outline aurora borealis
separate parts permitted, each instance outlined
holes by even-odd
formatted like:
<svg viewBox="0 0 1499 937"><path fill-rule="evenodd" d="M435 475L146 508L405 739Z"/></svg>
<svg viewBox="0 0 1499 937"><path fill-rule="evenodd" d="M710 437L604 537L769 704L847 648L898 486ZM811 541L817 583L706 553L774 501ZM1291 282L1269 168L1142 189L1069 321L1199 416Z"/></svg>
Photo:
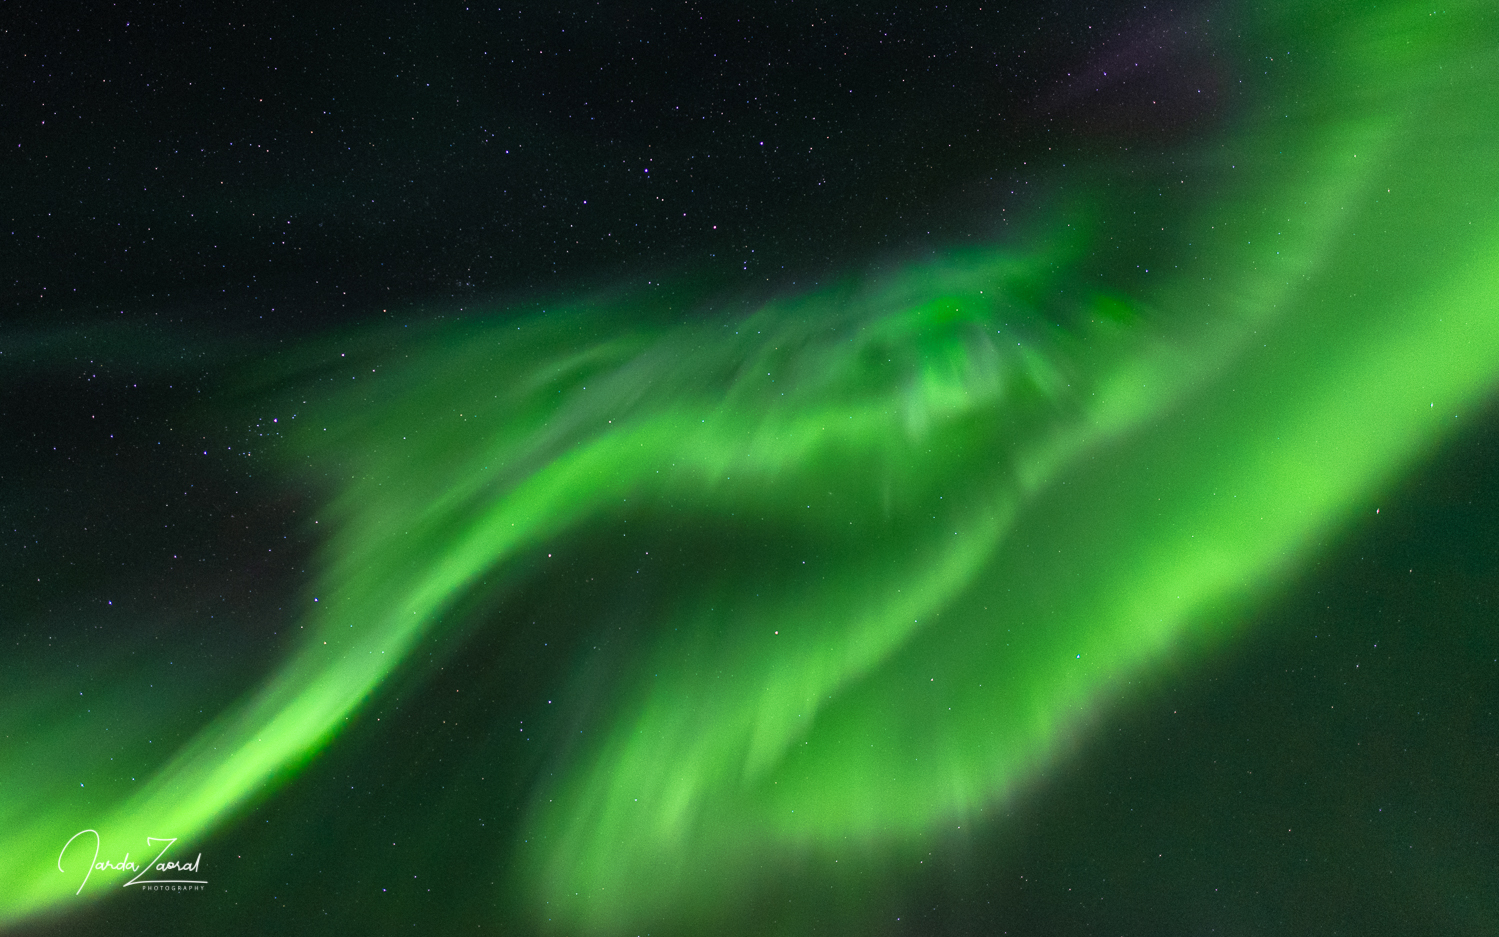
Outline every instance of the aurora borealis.
<svg viewBox="0 0 1499 937"><path fill-rule="evenodd" d="M1137 711L1236 657L1347 542L1360 543L1430 461L1484 432L1499 371L1499 16L1468 1L1436 12L1404 2L1358 11L1336 3L1207 5L1163 20L1218 56L1216 81L1244 85L1216 120L1173 132L1147 156L1124 147L1023 148L1028 201L1000 228L800 273L737 281L705 262L644 278L608 275L458 305L430 298L338 316L286 339L235 342L169 330L179 362L151 349L153 331L99 322L6 330L12 406L80 347L133 357L135 371L176 389L189 359L218 361L210 391L166 412L200 437L241 425L243 458L244 485L303 539L305 559L259 577L280 590L236 618L273 613L274 641L203 623L201 670L152 695L178 651L124 635L51 654L37 602L8 598L5 627L16 632L0 761L0 924L24 928L192 928L547 933L1077 933L1102 920L1136 932L1304 932L1289 892L1310 873L1249 850L1223 878L1261 884L1216 911L1170 912L1171 885L1143 875L1135 908L1025 911L1021 893L985 883L1020 836L1020 820L1102 757L1135 764L1106 734L1152 723ZM147 906L117 897L132 871L97 867L80 889L89 848L58 852L78 830L97 829L106 863L168 835L202 858L206 891ZM1494 671L1463 664L1456 747L1492 759ZM1472 842L1432 867L1477 877L1498 815L1481 782L1432 780L1437 803L1487 806ZM1443 904L1447 933L1479 933L1499 919L1499 894L1480 875ZM1288 784L1257 799L1223 793L1218 814L1341 815ZM1255 755L1261 773L1298 778L1319 730L1290 724ZM1351 820L1298 850L1324 865L1358 837ZM1419 770L1387 751L1383 786L1422 790ZM1184 743L1207 751L1239 714L1200 719ZM1100 75L1154 33L1121 33L1095 60ZM911 919L931 892L961 894L954 917ZM1493 621L1474 614L1455 646L1491 648ZM1078 807L1083 838L1109 843L1115 827ZM1494 573L1483 566L1457 591L1483 606ZM1361 790L1353 767L1316 791ZM135 619L168 614L141 600Z"/></svg>

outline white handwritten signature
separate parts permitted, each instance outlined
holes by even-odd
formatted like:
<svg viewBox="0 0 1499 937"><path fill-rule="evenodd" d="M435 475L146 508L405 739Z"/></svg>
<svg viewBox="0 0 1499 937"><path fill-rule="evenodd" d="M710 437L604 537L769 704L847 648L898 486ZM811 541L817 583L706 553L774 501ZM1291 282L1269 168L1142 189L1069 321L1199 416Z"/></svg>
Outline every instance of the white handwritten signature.
<svg viewBox="0 0 1499 937"><path fill-rule="evenodd" d="M63 866L63 859L72 843L80 837L91 833L95 838L94 855L75 895L80 894L94 870L134 871L136 875L122 887L128 887L132 885L177 884L205 885L207 880L185 879L142 879L148 872L161 872L198 873L201 857L201 852L192 862L162 861L163 857L178 838L147 837L148 849L159 843L164 843L155 858L141 867L130 860L128 851L118 862L100 861L98 857L102 845L100 834L95 829L86 829L74 834L63 847L58 859L59 872L67 873Z"/></svg>

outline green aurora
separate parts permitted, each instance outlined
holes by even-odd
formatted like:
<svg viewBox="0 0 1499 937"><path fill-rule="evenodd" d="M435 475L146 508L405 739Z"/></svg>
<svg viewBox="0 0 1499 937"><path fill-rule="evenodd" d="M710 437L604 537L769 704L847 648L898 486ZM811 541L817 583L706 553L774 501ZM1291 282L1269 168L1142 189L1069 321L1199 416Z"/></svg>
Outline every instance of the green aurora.
<svg viewBox="0 0 1499 937"><path fill-rule="evenodd" d="M1335 3L1282 4L1274 15L1235 13L1245 63L1316 36L1326 53L1289 83L1267 82L1234 125L1186 154L1214 194L1188 204L1175 266L1118 285L1082 280L1078 260L1107 242L1110 217L1061 207L1023 243L967 248L764 302L750 314L664 315L645 292L602 292L415 329L333 335L248 376L245 397L284 428L283 477L324 491L322 565L304 602L306 640L258 686L126 786L99 785L87 801L43 782L0 805L0 922L14 922L104 896L132 873L98 868L79 890L93 841L57 852L79 829L98 829L108 860L154 836L200 837L279 785L330 744L421 648L474 627L505 627L506 591L608 549L621 558L705 544L693 575L653 601L631 651L611 661L606 701L579 708L577 740L533 791L500 887L559 931L611 933L652 923L691 927L728 916L789 874L836 881L860 867L921 853L989 823L1148 670L1228 637L1332 533L1379 506L1379 496L1491 394L1499 368L1499 15L1486 3L1459 2L1438 13L1406 2L1368 10ZM0 751L0 768L16 790L38 752L71 742L37 735ZM1106 184L1106 158L1087 171Z"/></svg>

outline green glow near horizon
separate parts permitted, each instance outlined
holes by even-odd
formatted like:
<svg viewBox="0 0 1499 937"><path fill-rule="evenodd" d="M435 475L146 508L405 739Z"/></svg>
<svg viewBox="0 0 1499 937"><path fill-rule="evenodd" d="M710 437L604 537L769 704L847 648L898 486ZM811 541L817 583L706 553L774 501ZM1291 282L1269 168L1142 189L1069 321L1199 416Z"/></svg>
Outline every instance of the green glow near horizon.
<svg viewBox="0 0 1499 937"><path fill-rule="evenodd" d="M1038 240L1042 248L971 248L876 279L772 301L748 318L664 325L638 300L594 296L522 321L499 316L426 332L376 379L318 408L286 471L339 478L327 515L332 524L305 644L247 701L220 716L160 767L144 790L94 814L59 797L9 821L0 858L0 922L67 906L79 880L56 872L57 849L78 829L95 826L117 845L208 830L331 741L423 637L488 575L522 579L544 566L549 549L622 517L673 517L704 530L749 515L783 530L804 553L770 570L707 570L666 608L639 661L624 664L616 705L591 717L589 742L533 800L512 884L558 922L601 931L655 919L694 920L773 881L777 865L920 851L964 823L982 823L1133 677L1184 643L1230 633L1245 610L1458 424L1499 373L1499 134L1491 14L1476 3L1434 19L1408 3L1358 22L1319 22L1313 6L1261 28L1261 47L1291 29L1322 30L1338 50L1316 86L1282 102L1202 151L1226 193L1188 218L1195 252L1145 294L1087 294L1066 329L1037 317L1018 299L1038 283L1074 287L1061 272L1096 234ZM99 871L84 892L96 897L121 875Z"/></svg>

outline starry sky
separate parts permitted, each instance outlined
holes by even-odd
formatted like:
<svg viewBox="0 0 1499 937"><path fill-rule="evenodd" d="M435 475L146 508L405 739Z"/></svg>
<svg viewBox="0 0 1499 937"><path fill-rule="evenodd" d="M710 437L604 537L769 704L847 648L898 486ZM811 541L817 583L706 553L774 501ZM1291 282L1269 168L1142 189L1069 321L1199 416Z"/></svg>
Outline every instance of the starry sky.
<svg viewBox="0 0 1499 937"><path fill-rule="evenodd" d="M1434 26L1409 4L1351 27L1325 2L1274 15L1235 3L1078 2L1029 4L367 5L356 11L283 3L48 5L4 24L0 236L0 721L0 882L27 896L62 846L30 818L104 824L117 803L159 805L217 766L302 701L331 699L219 802L185 797L181 834L212 884L199 893L97 893L0 905L0 929L29 935L179 932L937 934L1491 934L1498 925L1499 634L1492 609L1499 581L1499 426L1483 291L1463 279L1499 218L1483 159L1498 22L1474 2ZM1173 539L1229 480L1297 518L1225 541L1220 567ZM946 727L909 680L960 673L1022 685L1013 701L955 695L945 703L1028 711ZM701 823L607 812L600 791L671 790L662 761L695 773ZM1200 592L1158 642L1094 621L1168 589ZM986 649L991 598L1050 621L1016 664ZM402 603L441 580L410 635L391 628L323 657L315 645ZM742 635L805 606L853 623L769 652ZM754 681L827 690L817 730L780 727ZM720 778L747 750L761 785L801 784L802 828ZM1311 430L1295 474L1276 480L1260 453L1298 432L1298 398ZM1074 678L1041 658L1109 647L1129 661ZM824 452L796 435L832 416L858 426ZM934 596L887 638L881 616L923 590ZM879 758L845 754L868 724L878 727ZM1460 343L1438 325L1449 306L1475 324ZM532 525L515 543L465 523ZM339 670L373 648L390 648L391 664ZM871 662L818 663L825 645ZM575 884L629 895L573 901ZM631 732L668 740L632 755ZM993 585L1021 573L1018 599Z"/></svg>
<svg viewBox="0 0 1499 937"><path fill-rule="evenodd" d="M130 296L183 306L218 305L216 316L252 320L366 315L374 303L448 299L690 269L762 283L815 276L876 251L991 233L1002 211L1027 211L1028 168L1099 150L1152 155L1209 124L1233 104L1202 10L1085 3L987 8L829 7L794 3L713 8L695 3L640 9L374 5L355 19L294 5L252 4L205 13L191 6L87 7L10 26L12 99L5 111L16 145L7 156L7 210L14 267L6 300L21 311L112 306Z"/></svg>

